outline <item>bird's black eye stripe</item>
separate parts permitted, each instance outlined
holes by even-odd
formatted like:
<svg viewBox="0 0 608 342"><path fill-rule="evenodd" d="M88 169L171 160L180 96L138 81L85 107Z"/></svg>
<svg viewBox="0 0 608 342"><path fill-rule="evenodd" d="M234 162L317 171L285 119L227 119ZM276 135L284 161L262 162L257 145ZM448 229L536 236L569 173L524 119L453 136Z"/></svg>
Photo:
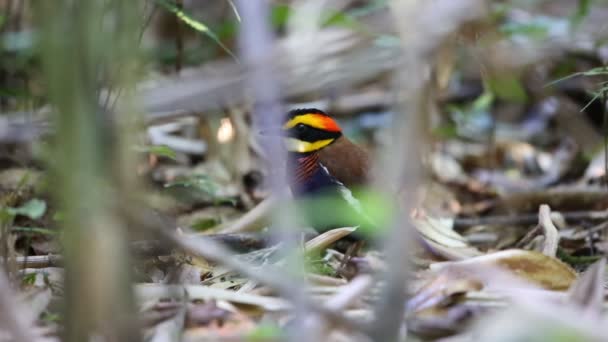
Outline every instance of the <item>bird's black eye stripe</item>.
<svg viewBox="0 0 608 342"><path fill-rule="evenodd" d="M339 132L331 132L312 127L301 123L300 123L287 131L288 136L296 138L300 140L312 142L320 140L330 139L339 137L342 134Z"/></svg>

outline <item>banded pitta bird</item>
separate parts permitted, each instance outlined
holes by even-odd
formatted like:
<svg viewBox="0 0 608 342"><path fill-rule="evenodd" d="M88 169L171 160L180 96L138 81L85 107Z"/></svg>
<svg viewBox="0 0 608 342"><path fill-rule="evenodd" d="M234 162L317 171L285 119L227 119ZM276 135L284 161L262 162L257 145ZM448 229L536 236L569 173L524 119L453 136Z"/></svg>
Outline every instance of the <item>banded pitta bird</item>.
<svg viewBox="0 0 608 342"><path fill-rule="evenodd" d="M324 112L317 109L298 109L288 112L282 127L285 145L288 152L287 167L290 184L294 196L303 203L305 217L310 225L320 231L338 227L355 226L369 228L373 226L372 220L365 214L359 202L353 195L350 189L362 186L369 180L369 157L365 151L345 137L336 121ZM361 238L361 234L356 234L355 239Z"/></svg>

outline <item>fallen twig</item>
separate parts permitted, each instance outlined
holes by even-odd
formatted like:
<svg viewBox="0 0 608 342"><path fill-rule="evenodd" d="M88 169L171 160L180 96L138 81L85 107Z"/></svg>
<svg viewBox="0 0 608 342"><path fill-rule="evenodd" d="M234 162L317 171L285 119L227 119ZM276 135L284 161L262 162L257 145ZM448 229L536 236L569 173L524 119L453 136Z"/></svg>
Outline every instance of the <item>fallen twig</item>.
<svg viewBox="0 0 608 342"><path fill-rule="evenodd" d="M20 268L41 268L61 266L63 262L63 257L60 255L41 255L37 256L19 256L15 258L16 265Z"/></svg>
<svg viewBox="0 0 608 342"><path fill-rule="evenodd" d="M272 266L261 266L253 265L235 257L230 251L218 243L195 234L178 234L167 228L166 221L159 220L157 216L137 210L131 207L127 211L125 206L122 211L131 221L146 228L160 239L185 252L225 266L261 284L265 284L274 289L281 295L290 298L290 294L301 285L299 281ZM360 330L360 325L341 314L327 309L320 305L307 300L306 305L312 310L321 314L336 324L349 329Z"/></svg>
<svg viewBox="0 0 608 342"><path fill-rule="evenodd" d="M538 223L538 214L520 214L522 215L510 216L489 216L474 218L454 218L454 228L459 229L481 225L519 226L524 225L532 225ZM608 211L603 210L601 211L582 211L562 212L558 213L568 222L575 222L587 220L592 221L608 220ZM552 215L557 215L557 213L552 213Z"/></svg>
<svg viewBox="0 0 608 342"><path fill-rule="evenodd" d="M542 227L545 239L544 240L542 253L548 256L555 257L559 243L559 235L557 229L553 223L550 216L551 211L548 205L541 205L539 209L539 226Z"/></svg>
<svg viewBox="0 0 608 342"><path fill-rule="evenodd" d="M336 312L345 312L348 307L355 301L359 299L362 295L370 289L373 284L373 277L369 275L362 275L355 278L347 285L340 288L339 292L332 296L332 297L325 301L325 307L330 310ZM314 337L320 338L328 334L331 326L327 321L321 319L321 318L317 316L315 317L309 317L307 321L304 323L305 327L315 327L319 333L319 335ZM333 291L336 288L332 288Z"/></svg>
<svg viewBox="0 0 608 342"><path fill-rule="evenodd" d="M190 300L202 299L207 300L223 300L240 304L254 305L269 311L279 311L288 310L292 308L291 304L285 300L277 298L227 290L200 285L176 285L154 284L136 284L135 289L136 296L143 301L155 299L172 298L183 298L185 292Z"/></svg>
<svg viewBox="0 0 608 342"><path fill-rule="evenodd" d="M373 278L369 275L360 275L355 278L347 285L341 288L341 291L335 295L326 302L326 306L328 309L338 311L347 309L347 307L362 296L366 292L370 289L373 284Z"/></svg>
<svg viewBox="0 0 608 342"><path fill-rule="evenodd" d="M346 228L338 228L330 230L308 241L305 246L305 251L308 253L314 253L326 249L329 245L350 234L357 229L352 227L348 227Z"/></svg>
<svg viewBox="0 0 608 342"><path fill-rule="evenodd" d="M276 201L274 197L270 197L261 202L255 207L242 216L237 220L219 228L216 230L221 233L238 233L254 231L262 228L269 223L269 221L271 210L275 205Z"/></svg>

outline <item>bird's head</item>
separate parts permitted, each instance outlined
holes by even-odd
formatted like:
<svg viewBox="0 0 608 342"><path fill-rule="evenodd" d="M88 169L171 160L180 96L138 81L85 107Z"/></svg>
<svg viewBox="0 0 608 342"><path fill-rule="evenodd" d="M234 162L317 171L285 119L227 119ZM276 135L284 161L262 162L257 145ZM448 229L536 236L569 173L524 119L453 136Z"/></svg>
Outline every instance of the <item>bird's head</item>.
<svg viewBox="0 0 608 342"><path fill-rule="evenodd" d="M334 119L321 110L315 109L296 109L288 112L282 127L283 134L286 148L290 152L304 154L316 152L328 146L342 136L341 129Z"/></svg>

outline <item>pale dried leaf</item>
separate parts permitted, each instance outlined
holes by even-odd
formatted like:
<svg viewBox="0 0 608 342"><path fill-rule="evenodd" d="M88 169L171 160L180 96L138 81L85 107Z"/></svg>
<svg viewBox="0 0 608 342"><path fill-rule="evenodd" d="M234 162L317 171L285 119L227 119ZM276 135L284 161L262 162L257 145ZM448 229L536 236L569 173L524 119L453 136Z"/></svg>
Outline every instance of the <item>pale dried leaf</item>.
<svg viewBox="0 0 608 342"><path fill-rule="evenodd" d="M148 341L154 342L177 341L181 340L181 338L185 324L187 303L182 303L177 311L170 320L168 319L160 323L156 326L154 330L154 335Z"/></svg>
<svg viewBox="0 0 608 342"><path fill-rule="evenodd" d="M290 304L282 299L271 297L255 295L250 293L244 293L227 290L213 288L200 285L187 285L183 286L177 285L145 284L137 284L135 287L135 292L138 298L143 301L152 299L173 298L183 296L183 291L185 290L189 298L194 300L198 299L205 300L223 300L237 304L244 304L257 306L269 311L279 311L291 308Z"/></svg>
<svg viewBox="0 0 608 342"><path fill-rule="evenodd" d="M591 315L598 316L601 314L604 300L605 285L604 287L606 262L605 258L603 258L588 268L588 269L573 285L570 289L569 293L570 301L576 305L580 306L585 312Z"/></svg>
<svg viewBox="0 0 608 342"><path fill-rule="evenodd" d="M559 234L557 229L553 223L551 217L551 211L548 205L542 204L539 209L539 225L542 227L544 236L543 249L543 254L551 257L555 257L559 243Z"/></svg>
<svg viewBox="0 0 608 342"><path fill-rule="evenodd" d="M465 267L473 271L494 268L507 271L534 284L536 284L546 289L557 290L565 290L569 288L577 278L576 272L569 266L557 259L550 257L538 252L514 249L487 254L456 262L447 262L437 263L430 266L431 270L439 270L451 266Z"/></svg>
<svg viewBox="0 0 608 342"><path fill-rule="evenodd" d="M356 230L356 227L348 227L344 228L338 228L330 230L306 242L305 249L307 253L314 253L322 251L335 242L350 234Z"/></svg>

